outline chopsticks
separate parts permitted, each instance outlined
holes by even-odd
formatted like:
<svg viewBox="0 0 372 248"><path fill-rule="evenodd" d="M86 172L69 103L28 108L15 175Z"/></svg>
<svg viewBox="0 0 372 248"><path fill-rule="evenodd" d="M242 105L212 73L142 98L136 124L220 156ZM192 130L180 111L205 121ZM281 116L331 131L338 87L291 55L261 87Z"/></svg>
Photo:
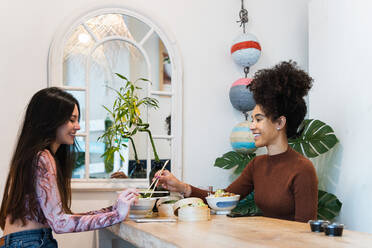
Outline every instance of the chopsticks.
<svg viewBox="0 0 372 248"><path fill-rule="evenodd" d="M151 198L151 197L154 192L159 181L159 178L157 178L157 179L153 181L146 191L147 192L149 192L153 184L155 183L155 185L152 191L151 192L150 196L148 197ZM160 171L160 175L161 174L169 161L170 160L167 160Z"/></svg>

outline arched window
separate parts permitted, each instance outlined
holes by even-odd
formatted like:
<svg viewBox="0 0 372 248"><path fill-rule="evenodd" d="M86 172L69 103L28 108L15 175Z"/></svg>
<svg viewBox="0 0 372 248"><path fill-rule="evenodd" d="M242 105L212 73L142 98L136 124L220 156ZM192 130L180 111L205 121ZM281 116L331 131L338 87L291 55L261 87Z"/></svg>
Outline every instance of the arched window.
<svg viewBox="0 0 372 248"><path fill-rule="evenodd" d="M57 33L51 45L48 60L48 86L59 86L72 94L79 100L81 111L81 128L76 139L80 147L79 158L74 170L72 183L73 189L110 188L117 189L124 187L147 187L149 173L154 161L154 156L150 141L147 133L138 133L133 137L139 159L146 173L139 177L134 175L134 154L131 144L121 150L125 160L115 155L112 162L105 162L102 156L106 148L103 140L98 140L110 123L108 112L103 106L111 109L116 96L114 89L118 89L126 83L115 74L121 74L133 82L140 78L148 79L151 83L144 81L138 81L139 97L151 97L159 100L159 106L157 110L145 107L140 109L142 119L149 124L160 160L170 160L171 171L178 177L182 178L182 75L181 60L174 40L150 19L134 11L123 8L99 8L82 15L76 19L66 23ZM120 180L108 179L110 174L118 170L122 171L131 178Z"/></svg>

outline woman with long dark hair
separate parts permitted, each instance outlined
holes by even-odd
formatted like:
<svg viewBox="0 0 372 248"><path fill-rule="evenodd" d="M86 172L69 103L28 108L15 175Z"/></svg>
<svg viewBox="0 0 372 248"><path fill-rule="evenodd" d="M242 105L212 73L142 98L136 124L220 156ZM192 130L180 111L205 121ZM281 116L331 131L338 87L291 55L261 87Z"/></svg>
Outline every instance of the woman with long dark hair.
<svg viewBox="0 0 372 248"><path fill-rule="evenodd" d="M127 189L122 192L114 205L100 210L77 214L73 214L70 208L71 198L71 188L70 181L76 155L75 136L80 127L79 122L80 114L79 103L72 95L56 87L39 90L29 102L14 154L11 160L9 174L7 179L0 211L0 226L4 231L4 235L0 240L0 247L14 245L13 247L57 247L57 243L52 237L51 229L57 233L78 232L103 228L123 221L128 214L130 206L136 201L137 191L133 189Z"/></svg>
<svg viewBox="0 0 372 248"><path fill-rule="evenodd" d="M270 69L261 70L256 73L253 80L249 86L255 100L256 105L252 112L252 122L250 126L254 136L256 147L266 147L268 154L255 157L246 167L242 173L225 191L238 194L242 199L254 190L256 204L262 211L264 216L303 222L316 218L317 214L318 193L317 186L318 182L315 169L310 160L293 150L288 144L288 139L295 136L301 123L304 119L307 110L304 98L312 86L312 78L292 61L281 63ZM206 197L207 192L180 181L168 171L164 171L161 175L157 174L163 187L170 190L184 193L185 196Z"/></svg>

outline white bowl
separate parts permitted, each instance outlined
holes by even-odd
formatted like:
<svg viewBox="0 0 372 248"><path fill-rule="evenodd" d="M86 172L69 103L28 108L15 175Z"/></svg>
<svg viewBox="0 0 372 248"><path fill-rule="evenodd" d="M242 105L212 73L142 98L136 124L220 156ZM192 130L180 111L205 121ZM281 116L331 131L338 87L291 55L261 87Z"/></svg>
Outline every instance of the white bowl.
<svg viewBox="0 0 372 248"><path fill-rule="evenodd" d="M221 215L230 213L232 209L234 209L237 205L239 201L240 195L233 195L235 196L223 197L218 197L210 196L206 197L207 202L209 206L213 211L214 209L215 214L221 214Z"/></svg>
<svg viewBox="0 0 372 248"><path fill-rule="evenodd" d="M143 218L148 214L152 213L152 210L155 204L157 198L138 198L138 202L131 206L129 216L131 218Z"/></svg>

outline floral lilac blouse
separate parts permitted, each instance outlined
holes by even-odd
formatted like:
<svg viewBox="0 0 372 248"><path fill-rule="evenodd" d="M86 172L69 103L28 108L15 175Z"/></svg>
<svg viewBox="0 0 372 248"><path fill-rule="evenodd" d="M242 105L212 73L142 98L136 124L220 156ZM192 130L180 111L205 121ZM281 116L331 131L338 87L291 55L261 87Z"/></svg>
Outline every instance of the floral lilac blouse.
<svg viewBox="0 0 372 248"><path fill-rule="evenodd" d="M40 223L49 225L55 233L65 233L87 231L102 228L116 224L124 220L127 217L122 215L116 210L116 205L98 210L85 213L75 214L68 214L64 213L57 184L56 169L56 164L54 158L48 150L41 152L37 165L36 176L36 187L37 199L39 203L39 207L38 211L43 218L34 219L32 220Z"/></svg>

